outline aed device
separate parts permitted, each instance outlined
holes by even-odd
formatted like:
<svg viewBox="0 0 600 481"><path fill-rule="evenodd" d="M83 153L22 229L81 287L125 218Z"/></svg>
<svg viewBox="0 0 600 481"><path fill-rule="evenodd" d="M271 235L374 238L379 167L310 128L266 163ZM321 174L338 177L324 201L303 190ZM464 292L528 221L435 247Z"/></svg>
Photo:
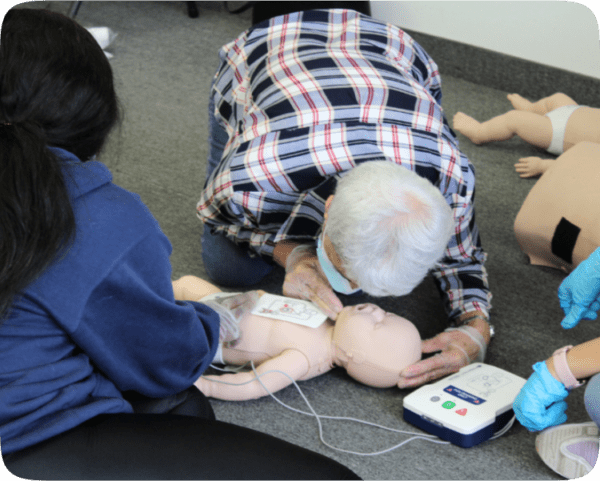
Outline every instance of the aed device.
<svg viewBox="0 0 600 481"><path fill-rule="evenodd" d="M509 429L514 419L512 404L527 380L501 369L484 363L474 363L462 368L455 374L428 385L423 386L404 398L403 403L403 416L406 421L438 437L461 447L472 447L489 439L504 429Z"/></svg>

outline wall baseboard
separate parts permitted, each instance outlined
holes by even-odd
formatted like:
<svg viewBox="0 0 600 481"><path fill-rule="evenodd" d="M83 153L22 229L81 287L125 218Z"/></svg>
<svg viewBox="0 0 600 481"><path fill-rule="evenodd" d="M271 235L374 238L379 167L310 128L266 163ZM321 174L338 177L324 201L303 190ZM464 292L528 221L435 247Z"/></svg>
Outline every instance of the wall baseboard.
<svg viewBox="0 0 600 481"><path fill-rule="evenodd" d="M485 49L407 29L406 31L424 48L437 63L443 80L445 74L504 91L518 93L531 100L536 100L560 91L573 98L577 103L600 108L600 80L595 78L544 65Z"/></svg>

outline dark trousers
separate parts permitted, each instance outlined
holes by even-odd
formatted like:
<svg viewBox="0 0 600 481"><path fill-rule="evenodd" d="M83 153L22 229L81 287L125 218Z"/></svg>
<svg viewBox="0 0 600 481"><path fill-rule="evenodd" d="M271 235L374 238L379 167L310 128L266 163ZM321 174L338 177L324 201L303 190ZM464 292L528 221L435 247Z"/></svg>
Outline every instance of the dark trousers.
<svg viewBox="0 0 600 481"><path fill-rule="evenodd" d="M274 17L295 12L316 9L351 9L370 16L371 14L370 4L368 0L364 1L298 1L291 0L287 1L258 1L254 2L252 17L252 23L255 24Z"/></svg>
<svg viewBox="0 0 600 481"><path fill-rule="evenodd" d="M215 420L214 413L206 397L194 387L168 399L155 400L130 395L135 414L102 414L60 435L31 447L4 456L4 461L9 471L19 477L29 479L146 479L360 479L349 469L326 457L263 433Z"/></svg>

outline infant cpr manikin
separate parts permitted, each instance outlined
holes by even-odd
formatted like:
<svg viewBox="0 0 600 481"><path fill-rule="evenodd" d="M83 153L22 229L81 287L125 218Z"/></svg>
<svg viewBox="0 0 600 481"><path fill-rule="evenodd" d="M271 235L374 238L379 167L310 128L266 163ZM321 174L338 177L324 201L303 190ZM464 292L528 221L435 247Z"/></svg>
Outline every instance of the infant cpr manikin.
<svg viewBox="0 0 600 481"><path fill-rule="evenodd" d="M344 367L350 376L362 383L375 387L390 387L395 386L403 369L421 359L421 340L418 330L410 321L394 314L386 312L371 303L344 307L336 322L327 320L317 328L313 328L252 314L240 322L241 338L231 347L223 346L223 359L227 364L242 365L251 360L256 366L256 372L240 372L232 374L202 376L195 384L206 396L227 400L245 400L269 395L264 387L256 380L256 376L272 371L283 371L288 377L278 372L271 372L260 377L262 382L270 392L276 392L292 383L291 378L295 380L306 380L322 374L337 366Z"/></svg>
<svg viewBox="0 0 600 481"><path fill-rule="evenodd" d="M532 264L553 267L569 272L590 255L600 244L600 144L582 141L564 153L550 165L531 190L524 202L516 218L514 225L515 234L522 250L528 255Z"/></svg>

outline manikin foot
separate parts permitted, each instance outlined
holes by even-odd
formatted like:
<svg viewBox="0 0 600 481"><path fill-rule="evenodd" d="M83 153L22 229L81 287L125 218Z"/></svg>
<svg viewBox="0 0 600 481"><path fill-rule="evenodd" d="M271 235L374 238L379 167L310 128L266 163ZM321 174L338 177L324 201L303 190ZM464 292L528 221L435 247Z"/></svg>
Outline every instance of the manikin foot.
<svg viewBox="0 0 600 481"><path fill-rule="evenodd" d="M481 137L481 123L469 116L461 112L457 112L453 119L453 128L468 138L474 143L479 145L485 142Z"/></svg>
<svg viewBox="0 0 600 481"><path fill-rule="evenodd" d="M515 110L530 111L534 111L536 110L532 102L531 102L518 94L514 93L515 94L508 94L507 97L510 102Z"/></svg>

